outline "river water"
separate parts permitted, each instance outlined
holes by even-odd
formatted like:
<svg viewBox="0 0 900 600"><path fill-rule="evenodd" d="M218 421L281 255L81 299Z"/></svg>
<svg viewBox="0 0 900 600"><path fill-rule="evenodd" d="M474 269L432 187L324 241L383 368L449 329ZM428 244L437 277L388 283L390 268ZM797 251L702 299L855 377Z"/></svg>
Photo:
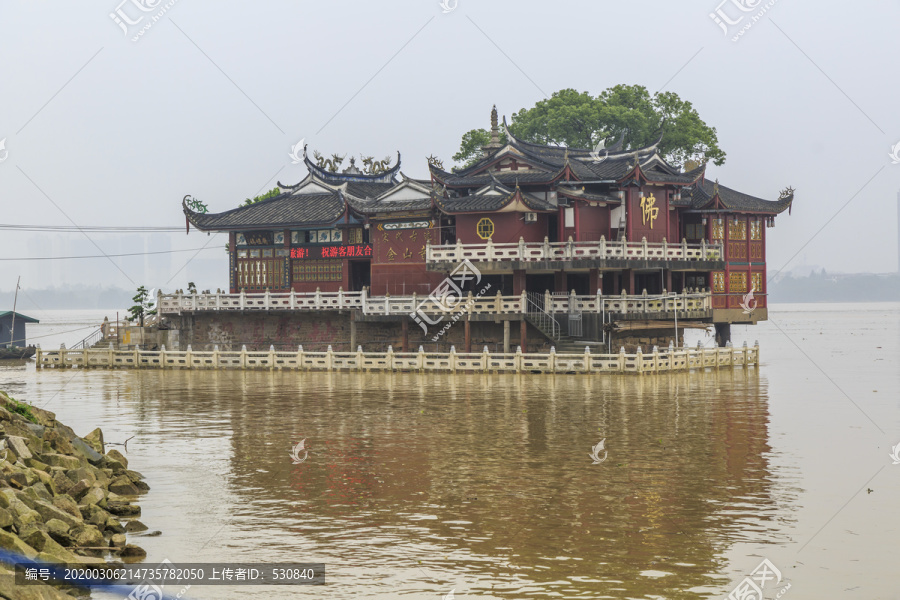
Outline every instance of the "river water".
<svg viewBox="0 0 900 600"><path fill-rule="evenodd" d="M763 364L758 368L654 376L341 374L316 373L34 370L34 366L0 366L0 388L51 411L82 435L99 426L108 442L128 441L130 467L142 472L153 489L141 499L142 521L163 535L132 539L148 551L148 562L325 562L326 586L262 587L192 587L186 598L442 598L453 590L456 598L722 598L767 558L780 572L781 580L766 581L765 597L900 599L900 578L897 574L900 470L889 455L900 439L900 304L776 305L765 324L733 327L735 343L759 339ZM55 348L68 325L102 319L103 312L51 319L47 330L28 329ZM305 438L308 460L293 465L290 447ZM588 453L603 438L608 459L595 465Z"/></svg>

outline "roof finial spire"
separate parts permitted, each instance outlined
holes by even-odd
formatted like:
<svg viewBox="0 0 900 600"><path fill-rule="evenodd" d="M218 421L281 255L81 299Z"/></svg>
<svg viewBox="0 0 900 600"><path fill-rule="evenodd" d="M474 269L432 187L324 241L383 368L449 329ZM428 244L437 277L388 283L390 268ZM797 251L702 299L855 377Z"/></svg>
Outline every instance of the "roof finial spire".
<svg viewBox="0 0 900 600"><path fill-rule="evenodd" d="M491 112L491 125L490 140L488 144L482 147L483 154L486 157L496 150L502 148L502 145L500 139L500 132L498 122L498 113L495 105L494 105Z"/></svg>

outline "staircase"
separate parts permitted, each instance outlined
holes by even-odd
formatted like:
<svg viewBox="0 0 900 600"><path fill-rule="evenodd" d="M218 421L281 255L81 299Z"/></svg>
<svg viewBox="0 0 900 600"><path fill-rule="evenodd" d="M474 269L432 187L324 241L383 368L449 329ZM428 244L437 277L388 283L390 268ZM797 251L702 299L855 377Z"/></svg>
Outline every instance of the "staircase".
<svg viewBox="0 0 900 600"><path fill-rule="evenodd" d="M115 340L105 340L101 339L89 347L92 350L106 350L112 348L113 350L117 350L118 346Z"/></svg>

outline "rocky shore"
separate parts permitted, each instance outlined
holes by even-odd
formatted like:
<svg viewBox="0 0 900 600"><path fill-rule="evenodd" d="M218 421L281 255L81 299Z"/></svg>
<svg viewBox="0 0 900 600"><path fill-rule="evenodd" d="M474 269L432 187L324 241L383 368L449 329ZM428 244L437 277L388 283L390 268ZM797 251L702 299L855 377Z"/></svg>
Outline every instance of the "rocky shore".
<svg viewBox="0 0 900 600"><path fill-rule="evenodd" d="M134 503L138 495L150 490L140 473L128 469L128 460L116 449L106 450L102 432L97 428L82 439L70 428L56 421L54 413L39 409L14 399L0 390L0 548L36 560L57 563L74 563L139 562L147 556L140 547L128 543L127 534L147 531L138 519L141 508ZM0 564L0 599L21 600L62 600L76 597L59 589L46 585L15 586L12 565Z"/></svg>

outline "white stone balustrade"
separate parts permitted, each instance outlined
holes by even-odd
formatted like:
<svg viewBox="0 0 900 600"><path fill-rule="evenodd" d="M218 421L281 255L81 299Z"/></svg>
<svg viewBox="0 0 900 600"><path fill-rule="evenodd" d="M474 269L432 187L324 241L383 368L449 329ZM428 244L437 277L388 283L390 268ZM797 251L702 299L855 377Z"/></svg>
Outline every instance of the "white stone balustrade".
<svg viewBox="0 0 900 600"><path fill-rule="evenodd" d="M179 315L186 312L334 310L358 310L367 315L408 315L420 309L429 315L447 312L443 305L428 296L368 296L366 292L317 292L310 293L272 293L248 294L243 292L236 294L159 294L157 299L160 315ZM658 295L628 295L624 293L617 295L548 295L544 307L547 312L558 314L568 313L571 309L584 313L656 313L678 311L706 311L711 309L711 293L705 292L685 292L680 294L674 293ZM449 312L464 311L471 314L527 314L527 304L524 295L502 296L499 292L494 296L451 298L458 301Z"/></svg>
<svg viewBox="0 0 900 600"><path fill-rule="evenodd" d="M474 244L426 245L426 262L444 262L457 264L465 260L473 262L489 262L520 261L525 262L618 259L651 260L723 260L723 246L719 244L707 244L705 240L698 244L689 244L684 240L679 244L671 244L666 241L651 243L644 238L640 241L608 241L603 237L597 242L574 242L571 238L566 242L549 242L546 237L544 242L526 242L522 239L517 243L506 243L496 244L489 240L484 244Z"/></svg>
<svg viewBox="0 0 900 600"><path fill-rule="evenodd" d="M643 354L640 349L634 354L592 354L586 348L584 353L523 353L520 348L516 353L489 353L486 347L481 353L458 353L453 349L448 353L426 352L420 347L418 352L398 353L389 348L387 352L334 352L329 345L327 352L305 352L301 346L295 351L276 351L271 345L268 350L248 351L245 346L238 350L193 351L190 347L184 351L99 350L37 350L36 359L38 368L142 368L202 370L213 369L255 369L278 370L463 372L492 373L651 373L759 365L759 346L748 347L745 342L743 347L676 349L672 347Z"/></svg>

